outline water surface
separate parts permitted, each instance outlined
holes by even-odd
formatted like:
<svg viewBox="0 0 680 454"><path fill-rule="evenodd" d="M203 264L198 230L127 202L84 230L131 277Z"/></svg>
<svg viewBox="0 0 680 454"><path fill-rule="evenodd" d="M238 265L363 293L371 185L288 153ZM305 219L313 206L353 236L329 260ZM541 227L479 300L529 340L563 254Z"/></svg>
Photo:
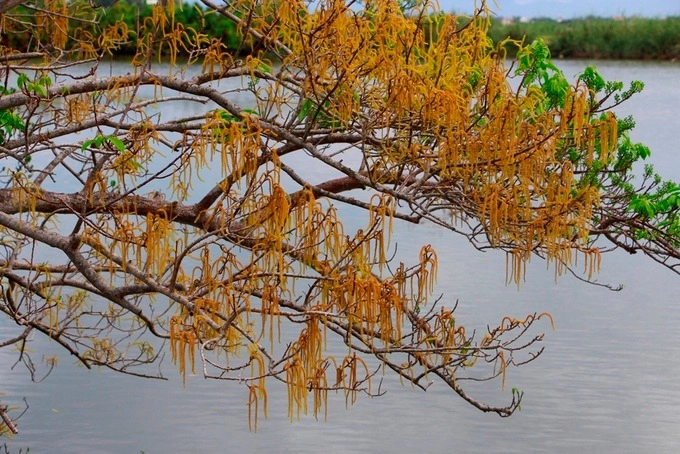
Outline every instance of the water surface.
<svg viewBox="0 0 680 454"><path fill-rule="evenodd" d="M556 331L546 328L545 352L537 361L510 374L505 392L495 382L473 387L474 397L500 404L508 400L511 386L526 392L521 411L507 419L477 411L437 383L425 393L400 385L391 375L385 378L386 397L364 398L345 411L344 396L331 396L328 423L309 416L291 424L288 420L284 390L271 381L269 419L260 421L258 434L248 432L245 389L236 385L190 377L184 389L181 378L170 370L168 382L150 381L77 368L64 353L56 371L43 383L31 384L23 367L11 368L14 355L0 349L0 388L6 403L18 404L25 395L32 408L19 422L21 433L9 445L14 451L29 446L32 452L166 453L247 452L539 452L679 452L680 446L680 331L680 278L643 257L616 253L605 256L599 280L625 286L619 293L585 285L566 275L556 283L552 271L536 260L530 264L527 281L520 289L505 285L505 255L478 252L462 239L431 226L398 225L393 236L404 258L416 259L420 244L433 243L440 257L439 291L445 294L449 305L459 299L458 320L480 330L507 314L519 317L530 313L548 311L555 317ZM652 161L664 176L680 180L676 135L680 129L680 65L670 63L596 62L606 79L645 80L646 90L617 110L620 115L634 114L638 125L632 137L652 147ZM584 67L586 61L559 61L570 78ZM0 339L7 328L5 320L0 321Z"/></svg>

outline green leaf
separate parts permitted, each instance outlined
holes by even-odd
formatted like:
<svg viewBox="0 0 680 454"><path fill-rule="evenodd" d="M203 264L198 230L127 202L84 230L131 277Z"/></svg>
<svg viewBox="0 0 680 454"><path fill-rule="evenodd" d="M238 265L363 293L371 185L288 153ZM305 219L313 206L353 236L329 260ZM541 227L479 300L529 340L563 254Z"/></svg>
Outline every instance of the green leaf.
<svg viewBox="0 0 680 454"><path fill-rule="evenodd" d="M124 153L126 150L124 143L118 138L113 136L110 136L106 139L116 148L117 148L120 153Z"/></svg>
<svg viewBox="0 0 680 454"><path fill-rule="evenodd" d="M647 218L652 218L656 213L655 207L651 200L647 197L641 196L642 197L637 197L632 200L629 205L631 209L639 215L643 216Z"/></svg>
<svg viewBox="0 0 680 454"><path fill-rule="evenodd" d="M238 122L239 120L237 117L224 110L219 110L219 114L222 119L229 122Z"/></svg>
<svg viewBox="0 0 680 454"><path fill-rule="evenodd" d="M641 159L645 159L651 155L651 151L650 151L649 147L646 146L640 143L638 143L634 145L634 146L636 153Z"/></svg>
<svg viewBox="0 0 680 454"><path fill-rule="evenodd" d="M579 75L578 80L582 81L589 89L597 93L604 89L606 85L604 78L601 76L594 66L587 66L583 72Z"/></svg>
<svg viewBox="0 0 680 454"><path fill-rule="evenodd" d="M46 87L50 87L52 85L52 81L50 77L46 75L43 75L38 81L38 83Z"/></svg>
<svg viewBox="0 0 680 454"><path fill-rule="evenodd" d="M17 81L17 86L20 90L21 89L25 86L28 81L29 80L27 75L23 73L22 73L18 76Z"/></svg>
<svg viewBox="0 0 680 454"><path fill-rule="evenodd" d="M47 90L43 85L37 84L30 84L30 86L36 94L40 95L41 97L46 98L48 95Z"/></svg>
<svg viewBox="0 0 680 454"><path fill-rule="evenodd" d="M103 143L104 139L105 138L101 135L99 134L92 139L86 140L82 145L80 150L84 151L89 148L94 146L94 148L100 148Z"/></svg>
<svg viewBox="0 0 680 454"><path fill-rule="evenodd" d="M303 102L301 106L300 111L298 115L298 120L302 120L306 119L310 112L310 110L314 105L312 101L308 98L303 101Z"/></svg>
<svg viewBox="0 0 680 454"><path fill-rule="evenodd" d="M91 147L94 144L95 140L96 139L90 139L88 140L83 142L82 147L81 145L81 150L84 151Z"/></svg>
<svg viewBox="0 0 680 454"><path fill-rule="evenodd" d="M550 106L563 106L566 98L566 95L569 89L569 84L566 78L562 72L557 72L547 79L542 88L550 103Z"/></svg>

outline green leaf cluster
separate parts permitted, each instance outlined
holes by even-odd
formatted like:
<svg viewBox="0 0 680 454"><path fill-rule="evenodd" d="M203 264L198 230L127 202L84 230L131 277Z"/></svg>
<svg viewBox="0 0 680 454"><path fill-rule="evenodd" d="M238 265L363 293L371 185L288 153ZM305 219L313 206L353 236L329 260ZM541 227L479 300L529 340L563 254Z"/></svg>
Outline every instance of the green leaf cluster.
<svg viewBox="0 0 680 454"><path fill-rule="evenodd" d="M84 151L91 148L98 149L102 147L106 143L111 145L121 153L125 153L126 149L123 141L116 137L111 135L103 136L105 135L98 134L95 138L84 141L81 147L81 150Z"/></svg>
<svg viewBox="0 0 680 454"><path fill-rule="evenodd" d="M525 89L536 85L542 91L546 98L546 109L563 106L565 102L567 93L570 85L563 73L552 61L550 51L545 43L542 39L537 39L529 45L522 48L518 54L518 67L515 73L517 75L521 75L523 79L521 84Z"/></svg>
<svg viewBox="0 0 680 454"><path fill-rule="evenodd" d="M14 114L11 110L8 109L0 111L0 144L4 144L16 131L25 131L25 125L23 121L20 116Z"/></svg>
<svg viewBox="0 0 680 454"><path fill-rule="evenodd" d="M341 126L341 123L328 112L331 105L329 99L320 104L308 98L302 102L298 115L298 120L306 120L315 123L324 128L335 128Z"/></svg>
<svg viewBox="0 0 680 454"><path fill-rule="evenodd" d="M29 78L25 73L20 73L17 79L17 88L22 91L29 93L35 94L41 97L46 98L48 97L48 89L52 84L52 80L48 75L43 75L36 79L32 81Z"/></svg>

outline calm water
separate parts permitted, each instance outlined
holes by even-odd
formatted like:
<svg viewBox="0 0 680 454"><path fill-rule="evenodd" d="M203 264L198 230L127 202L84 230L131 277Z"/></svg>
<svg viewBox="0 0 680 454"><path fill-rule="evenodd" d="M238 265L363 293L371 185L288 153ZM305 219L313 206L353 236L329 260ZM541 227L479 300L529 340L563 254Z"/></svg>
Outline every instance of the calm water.
<svg viewBox="0 0 680 454"><path fill-rule="evenodd" d="M519 316L548 310L556 319L556 331L547 331L544 356L530 365L511 372L506 389L516 386L526 392L521 412L508 419L480 413L436 383L426 393L399 386L392 377L385 377L386 397L362 400L345 411L343 396L331 397L328 423L310 417L291 424L287 419L284 394L271 382L269 420L261 420L258 434L248 432L245 394L242 387L191 377L186 388L171 370L169 382L148 381L78 368L62 353L59 368L42 384L31 383L22 367L10 370L14 356L0 350L0 389L4 403L18 404L25 395L32 408L19 422L21 433L9 445L13 452L24 446L35 452L169 453L248 452L564 452L680 452L680 304L680 278L639 256L606 255L598 280L626 286L618 293L580 283L567 276L554 283L553 274L539 261L532 262L526 283L519 292L514 286L505 286L505 255L478 252L459 238L430 227L398 226L393 237L403 255L415 259L420 242L434 244L440 257L439 289L453 302L459 299L458 319L479 330L506 314ZM646 91L617 111L622 115L634 114L638 125L633 137L648 144L653 150L652 160L664 176L680 180L676 135L680 129L680 64L597 62L605 78L646 81ZM510 396L493 383L474 388L474 396L500 404ZM570 77L584 67L586 62L559 62Z"/></svg>

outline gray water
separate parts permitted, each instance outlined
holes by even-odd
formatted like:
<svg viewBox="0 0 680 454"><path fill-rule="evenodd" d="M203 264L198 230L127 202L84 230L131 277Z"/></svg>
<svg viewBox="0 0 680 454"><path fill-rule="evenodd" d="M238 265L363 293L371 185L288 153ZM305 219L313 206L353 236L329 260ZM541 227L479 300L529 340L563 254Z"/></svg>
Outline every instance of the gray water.
<svg viewBox="0 0 680 454"><path fill-rule="evenodd" d="M260 420L258 433L248 432L245 388L232 383L210 382L191 376L183 389L181 377L169 370L169 382L149 381L79 368L63 353L58 368L42 384L31 383L22 367L10 370L15 355L0 349L0 389L3 402L18 406L24 396L32 407L19 422L20 434L8 444L12 453L29 446L32 452L170 453L248 452L493 452L680 452L680 304L680 278L641 256L605 255L598 280L625 286L619 293L583 284L566 275L555 282L553 272L536 260L530 264L527 281L520 289L505 285L505 256L494 252L480 253L461 239L431 226L398 225L393 235L401 254L414 260L421 244L431 243L440 254L439 292L445 294L449 305L459 299L458 320L479 331L508 314L518 317L549 310L557 323L554 331L546 324L545 352L536 362L511 372L504 392L496 382L473 387L474 397L499 404L509 401L512 386L526 392L521 411L507 419L479 412L436 383L425 392L402 386L391 376L385 377L386 396L362 399L346 410L343 396L330 396L328 422L308 417L289 423L284 390L270 382L269 420ZM664 176L680 180L676 135L680 130L680 63L596 62L606 79L644 80L646 90L616 111L621 115L634 114L638 125L632 137L649 145L653 152L651 160ZM570 77L584 67L587 62L559 62ZM0 321L0 338L7 327Z"/></svg>

